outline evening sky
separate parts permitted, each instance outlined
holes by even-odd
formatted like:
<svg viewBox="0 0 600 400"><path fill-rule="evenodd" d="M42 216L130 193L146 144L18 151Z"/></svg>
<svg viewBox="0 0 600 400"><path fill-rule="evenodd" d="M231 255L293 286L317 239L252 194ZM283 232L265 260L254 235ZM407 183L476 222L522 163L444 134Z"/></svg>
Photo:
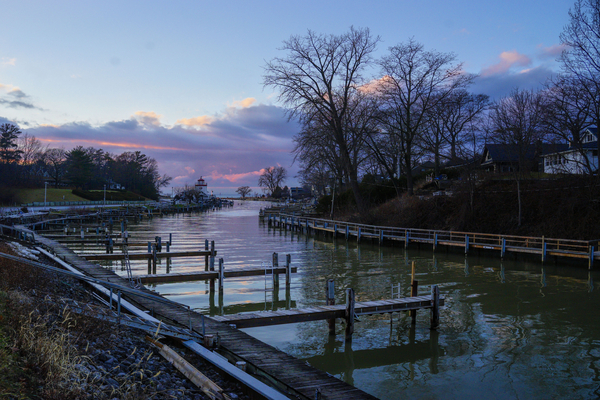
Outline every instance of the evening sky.
<svg viewBox="0 0 600 400"><path fill-rule="evenodd" d="M52 147L94 146L116 154L138 150L158 160L160 171L173 177L172 186L191 184L203 174L216 194L231 194L241 185L256 186L261 168L281 164L290 171L289 185L296 186L297 164L292 165L292 136L299 131L296 123L288 121L273 89L261 86L264 62L285 54L277 49L292 35L303 35L310 29L318 33L342 34L351 27L367 27L382 38L376 56L384 55L389 47L413 38L428 50L454 52L466 71L481 75L470 90L496 98L508 93L512 87L537 88L559 67L555 60L561 50L559 35L567 21L572 1L514 1L492 2L470 0L456 1L252 1L0 1L3 19L0 29L0 122L12 122ZM377 78L376 68L368 75Z"/></svg>

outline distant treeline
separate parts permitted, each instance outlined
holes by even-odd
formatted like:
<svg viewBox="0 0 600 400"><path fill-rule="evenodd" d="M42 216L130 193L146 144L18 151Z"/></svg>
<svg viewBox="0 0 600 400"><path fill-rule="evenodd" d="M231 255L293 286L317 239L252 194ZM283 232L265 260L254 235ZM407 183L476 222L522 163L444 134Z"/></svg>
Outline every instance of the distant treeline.
<svg viewBox="0 0 600 400"><path fill-rule="evenodd" d="M12 196L10 188L23 187L41 187L45 182L54 187L71 187L82 190L95 190L112 189L126 190L147 198L157 199L161 187L168 184L172 178L159 174L156 160L138 151L122 153L118 155L109 153L101 149L78 146L68 151L63 148L44 147L38 139L27 134L22 134L17 126L3 123L0 127L0 193L0 201L9 202L13 199L1 197Z"/></svg>

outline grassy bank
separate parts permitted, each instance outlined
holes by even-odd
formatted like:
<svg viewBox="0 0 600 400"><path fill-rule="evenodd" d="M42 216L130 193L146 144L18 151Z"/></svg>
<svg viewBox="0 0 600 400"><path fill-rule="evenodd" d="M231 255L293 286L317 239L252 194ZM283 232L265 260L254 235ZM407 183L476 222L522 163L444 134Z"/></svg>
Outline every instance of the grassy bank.
<svg viewBox="0 0 600 400"><path fill-rule="evenodd" d="M15 189L16 193L16 199L18 203L44 202L45 197L47 202L72 201L86 201L81 197L73 194L71 189L59 188L52 188L48 187L46 193L44 188L28 189L23 188Z"/></svg>

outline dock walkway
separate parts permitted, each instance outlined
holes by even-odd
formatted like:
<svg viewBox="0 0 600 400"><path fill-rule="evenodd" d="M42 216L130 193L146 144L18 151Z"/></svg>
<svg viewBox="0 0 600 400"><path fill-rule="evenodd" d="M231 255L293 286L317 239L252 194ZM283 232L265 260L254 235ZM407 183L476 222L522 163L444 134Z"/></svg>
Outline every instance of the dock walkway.
<svg viewBox="0 0 600 400"><path fill-rule="evenodd" d="M203 280L215 279L219 279L219 271L199 271L196 272L160 274L140 275L134 276L134 279L139 279L141 283L166 283ZM258 276L277 274L281 275L286 274L286 267L272 268L264 268L260 269L248 267L250 268L240 268L229 270L225 269L223 274L225 278L239 277ZM297 267L290 267L290 273L297 273Z"/></svg>
<svg viewBox="0 0 600 400"><path fill-rule="evenodd" d="M205 334L211 334L218 338L220 353L232 361L246 361L248 371L259 376L285 394L293 398L299 398L307 400L314 399L318 390L324 399L338 400L353 399L363 399L376 400L376 398L338 379L308 365L304 362L278 350L271 346L254 338L247 334L215 319L201 315L174 304L157 303L145 298L126 295L125 298L143 309L151 311L155 317L161 319L170 324L191 325L194 332L202 332L204 324ZM36 241L79 270L92 277L125 286L129 284L128 280L111 271L80 257L68 248L53 240L36 234ZM143 292L156 295L144 287Z"/></svg>
<svg viewBox="0 0 600 400"><path fill-rule="evenodd" d="M244 328L310 321L334 319L339 318L345 318L347 305L335 305L317 306L301 309L273 311L217 316L213 317L215 320L230 324L234 324L238 328ZM432 298L427 296L418 296L413 297L364 302L356 302L354 306L354 314L357 316L389 313L425 309L429 309L433 307ZM439 306L444 306L444 300L441 296L439 299Z"/></svg>
<svg viewBox="0 0 600 400"><path fill-rule="evenodd" d="M310 233L322 233L345 237L347 241L352 238L358 242L367 239L383 244L385 242L400 242L406 247L412 244L429 246L435 253L442 246L464 250L465 256L474 250L492 251L504 259L509 253L518 254L527 254L539 257L540 261L545 262L550 258L580 260L587 262L590 270L596 260L600 260L599 240L591 241L491 234L467 232L432 230L405 228L400 228L360 224L287 214L279 211L272 213L267 209L260 212L261 217L266 219L270 226Z"/></svg>

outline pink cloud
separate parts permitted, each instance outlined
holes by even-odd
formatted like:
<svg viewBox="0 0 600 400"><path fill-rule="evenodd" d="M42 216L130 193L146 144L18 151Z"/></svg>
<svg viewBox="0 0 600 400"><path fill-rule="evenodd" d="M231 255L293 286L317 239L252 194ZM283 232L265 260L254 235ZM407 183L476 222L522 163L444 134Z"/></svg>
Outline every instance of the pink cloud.
<svg viewBox="0 0 600 400"><path fill-rule="evenodd" d="M161 115L159 115L154 112L149 112L137 111L139 112L135 112L134 117L135 118L144 125L148 125L159 126L161 125L160 122Z"/></svg>
<svg viewBox="0 0 600 400"><path fill-rule="evenodd" d="M542 58L555 58L562 54L562 53L567 47L566 45L562 44L558 44L547 47L546 47L541 44L537 46L537 47L539 51L539 57Z"/></svg>
<svg viewBox="0 0 600 400"><path fill-rule="evenodd" d="M245 108L249 107L256 102L256 99L254 98L245 98L245 99L233 102L232 107L239 108Z"/></svg>
<svg viewBox="0 0 600 400"><path fill-rule="evenodd" d="M245 180L249 178L260 176L265 169L260 169L262 170L235 174L220 174L216 171L211 172L211 179L216 180L223 179L228 181L234 183Z"/></svg>
<svg viewBox="0 0 600 400"><path fill-rule="evenodd" d="M177 120L176 124L183 125L193 127L195 127L207 125L211 123L216 119L214 118L209 116L203 115L204 116L195 117L187 119L181 119Z"/></svg>
<svg viewBox="0 0 600 400"><path fill-rule="evenodd" d="M488 76L502 74L507 72L514 66L527 66L531 64L531 60L528 56L519 53L514 50L512 51L506 51L501 53L499 57L500 61L497 63L482 70L481 75L485 77Z"/></svg>

